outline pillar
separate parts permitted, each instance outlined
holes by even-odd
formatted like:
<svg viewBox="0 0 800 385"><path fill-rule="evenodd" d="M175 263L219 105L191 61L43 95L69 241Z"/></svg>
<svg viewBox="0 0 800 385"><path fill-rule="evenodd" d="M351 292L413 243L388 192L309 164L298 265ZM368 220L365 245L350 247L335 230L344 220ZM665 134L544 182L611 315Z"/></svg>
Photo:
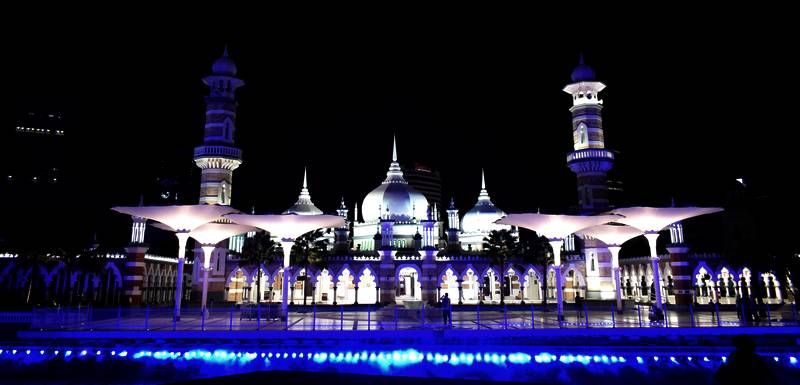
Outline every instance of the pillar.
<svg viewBox="0 0 800 385"><path fill-rule="evenodd" d="M133 244L125 248L127 256L125 264L125 271L123 279L123 292L124 298L123 303L133 306L141 305L142 301L143 280L145 272L145 254L149 248L145 245L141 244Z"/></svg>
<svg viewBox="0 0 800 385"><path fill-rule="evenodd" d="M688 247L681 245L671 245L666 248L670 254L670 263L673 281L673 289L677 305L687 305L691 304L694 296L690 266L688 260Z"/></svg>

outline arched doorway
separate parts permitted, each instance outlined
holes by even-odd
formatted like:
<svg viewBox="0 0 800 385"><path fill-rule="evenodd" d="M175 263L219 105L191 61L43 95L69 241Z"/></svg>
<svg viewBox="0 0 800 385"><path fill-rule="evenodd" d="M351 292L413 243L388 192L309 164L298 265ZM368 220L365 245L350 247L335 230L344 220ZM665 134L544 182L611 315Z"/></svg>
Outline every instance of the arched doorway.
<svg viewBox="0 0 800 385"><path fill-rule="evenodd" d="M571 302L575 300L576 294L580 293L581 297L585 299L586 298L585 289L585 281L583 275L573 266L569 266L565 274L564 285L565 285L564 292L564 300Z"/></svg>
<svg viewBox="0 0 800 385"><path fill-rule="evenodd" d="M499 275L495 271L494 269L490 268L486 270L483 276L483 280L482 291L483 302L490 303L499 303L501 296L501 283Z"/></svg>
<svg viewBox="0 0 800 385"><path fill-rule="evenodd" d="M537 302L541 301L541 278L538 272L534 268L529 268L526 273L524 279L523 285L524 299L527 302Z"/></svg>
<svg viewBox="0 0 800 385"><path fill-rule="evenodd" d="M355 288L354 277L348 268L344 268L337 277L336 301L339 305L355 303Z"/></svg>
<svg viewBox="0 0 800 385"><path fill-rule="evenodd" d="M316 286L315 302L322 304L333 304L334 288L333 278L327 269L323 269L317 277Z"/></svg>
<svg viewBox="0 0 800 385"><path fill-rule="evenodd" d="M358 278L358 304L375 304L377 301L377 297L375 277L369 268L364 268Z"/></svg>
<svg viewBox="0 0 800 385"><path fill-rule="evenodd" d="M472 268L467 268L465 272L462 277L462 302L466 304L473 304L479 302L479 290L478 279L475 272Z"/></svg>
<svg viewBox="0 0 800 385"><path fill-rule="evenodd" d="M236 268L229 276L227 284L227 290L226 301L233 302L239 304L243 302L245 297L245 289L248 284L245 272L240 268Z"/></svg>
<svg viewBox="0 0 800 385"><path fill-rule="evenodd" d="M409 266L402 267L398 272L397 292L396 302L402 304L404 300L409 300L422 301L422 296L421 284L419 281L419 272L416 268Z"/></svg>
<svg viewBox="0 0 800 385"><path fill-rule="evenodd" d="M452 304L457 304L459 297L458 281L456 273L449 267L440 275L440 280L439 285L440 289L439 294L442 298L446 294L447 294Z"/></svg>
<svg viewBox="0 0 800 385"><path fill-rule="evenodd" d="M503 289L503 294L505 297L505 303L519 303L523 300L523 296L522 283L520 279L520 275L514 268L510 268L506 271L506 275L504 278L505 283Z"/></svg>
<svg viewBox="0 0 800 385"><path fill-rule="evenodd" d="M709 270L706 266L701 265L695 270L694 281L696 297L696 302L700 304L706 304L716 299L715 289L715 285Z"/></svg>

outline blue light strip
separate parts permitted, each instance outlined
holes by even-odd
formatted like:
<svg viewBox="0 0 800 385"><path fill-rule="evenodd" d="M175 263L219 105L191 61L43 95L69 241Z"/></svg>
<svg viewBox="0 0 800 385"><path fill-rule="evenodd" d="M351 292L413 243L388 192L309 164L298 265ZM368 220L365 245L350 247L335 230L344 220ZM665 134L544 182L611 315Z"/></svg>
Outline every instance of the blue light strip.
<svg viewBox="0 0 800 385"><path fill-rule="evenodd" d="M420 351L413 349L382 351L326 351L292 350L237 351L221 349L155 350L92 348L63 348L53 349L11 347L0 349L0 360L31 364L54 360L97 360L174 361L188 362L193 361L221 365L259 365L267 367L284 363L310 363L316 365L364 365L379 368L384 372L417 365L520 367L526 365L646 365L651 366L660 365L703 367L715 367L727 361L726 355L677 352L661 352L657 354L643 355L572 354L540 352L535 354L523 352L448 352ZM770 354L766 358L789 367L798 367L797 354Z"/></svg>

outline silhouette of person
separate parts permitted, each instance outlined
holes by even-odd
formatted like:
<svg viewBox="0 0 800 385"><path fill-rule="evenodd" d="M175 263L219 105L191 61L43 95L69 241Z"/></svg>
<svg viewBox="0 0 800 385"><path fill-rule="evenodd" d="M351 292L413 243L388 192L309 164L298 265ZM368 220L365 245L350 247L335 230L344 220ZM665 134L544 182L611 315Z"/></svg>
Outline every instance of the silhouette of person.
<svg viewBox="0 0 800 385"><path fill-rule="evenodd" d="M580 318L584 317L583 316L583 299L580 294L581 293L576 293L575 300L575 305L577 312L578 322L580 322Z"/></svg>
<svg viewBox="0 0 800 385"><path fill-rule="evenodd" d="M751 385L768 384L774 384L777 380L775 375L762 357L755 353L755 344L751 337L747 335L738 335L733 337L733 342L735 349L730 355L726 363L722 364L719 368L714 377L717 383L722 384L730 384L739 383Z"/></svg>
<svg viewBox="0 0 800 385"><path fill-rule="evenodd" d="M443 322L446 326L450 324L452 320L451 317L451 301L449 297L448 293L445 293L443 297L442 296L440 300L442 307Z"/></svg>

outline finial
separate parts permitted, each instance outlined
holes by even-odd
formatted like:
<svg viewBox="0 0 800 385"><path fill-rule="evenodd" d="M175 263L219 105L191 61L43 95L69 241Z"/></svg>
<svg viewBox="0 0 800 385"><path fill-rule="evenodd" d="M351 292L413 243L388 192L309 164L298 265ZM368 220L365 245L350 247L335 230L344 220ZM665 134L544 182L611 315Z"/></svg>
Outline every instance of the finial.
<svg viewBox="0 0 800 385"><path fill-rule="evenodd" d="M396 135L393 135L393 151L392 160L393 162L397 162L397 152L396 139Z"/></svg>
<svg viewBox="0 0 800 385"><path fill-rule="evenodd" d="M481 189L484 190L486 189L485 179L485 175L483 167L481 172L482 174L482 176Z"/></svg>
<svg viewBox="0 0 800 385"><path fill-rule="evenodd" d="M538 214L542 213L540 211L540 207L537 207L537 214Z"/></svg>
<svg viewBox="0 0 800 385"><path fill-rule="evenodd" d="M227 57L229 56L228 53L228 47L227 42L224 46L224 48L223 57Z"/></svg>
<svg viewBox="0 0 800 385"><path fill-rule="evenodd" d="M307 188L307 167L304 167L304 173L303 184L302 188L305 189Z"/></svg>
<svg viewBox="0 0 800 385"><path fill-rule="evenodd" d="M255 213L255 206L253 206L255 205L251 206L251 215L254 215Z"/></svg>
<svg viewBox="0 0 800 385"><path fill-rule="evenodd" d="M675 202L675 201L674 197L671 197L671 207L676 207Z"/></svg>
<svg viewBox="0 0 800 385"><path fill-rule="evenodd" d="M144 206L144 195L142 194L140 194L139 205L140 207Z"/></svg>
<svg viewBox="0 0 800 385"><path fill-rule="evenodd" d="M584 65L585 64L584 59L584 55L582 51L579 55L579 63L580 65Z"/></svg>

